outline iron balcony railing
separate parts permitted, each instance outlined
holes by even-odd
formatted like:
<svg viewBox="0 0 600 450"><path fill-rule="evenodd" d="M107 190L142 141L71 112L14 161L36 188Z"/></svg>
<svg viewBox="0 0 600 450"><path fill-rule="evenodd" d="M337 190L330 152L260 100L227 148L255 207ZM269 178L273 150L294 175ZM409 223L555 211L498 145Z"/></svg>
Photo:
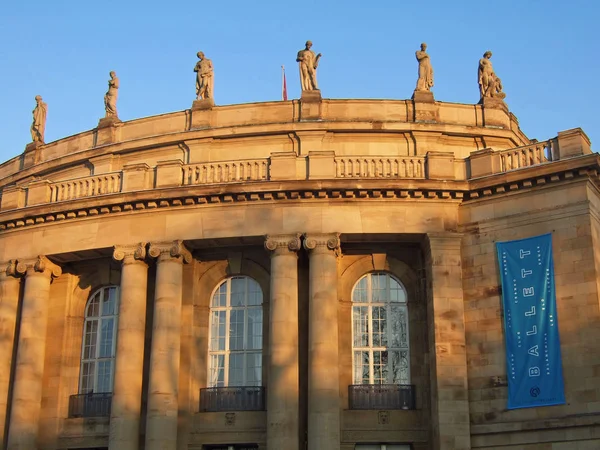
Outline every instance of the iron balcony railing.
<svg viewBox="0 0 600 450"><path fill-rule="evenodd" d="M381 384L375 385L349 385L349 403L350 409L356 409L367 410L371 409L406 410L415 410L415 385Z"/></svg>
<svg viewBox="0 0 600 450"><path fill-rule="evenodd" d="M69 401L69 418L94 417L109 417L111 410L112 393L89 393L85 394L71 395Z"/></svg>
<svg viewBox="0 0 600 450"><path fill-rule="evenodd" d="M264 387L247 386L245 387L217 387L205 388L200 390L200 412L237 411L260 411L265 410L266 403L265 400L265 391Z"/></svg>

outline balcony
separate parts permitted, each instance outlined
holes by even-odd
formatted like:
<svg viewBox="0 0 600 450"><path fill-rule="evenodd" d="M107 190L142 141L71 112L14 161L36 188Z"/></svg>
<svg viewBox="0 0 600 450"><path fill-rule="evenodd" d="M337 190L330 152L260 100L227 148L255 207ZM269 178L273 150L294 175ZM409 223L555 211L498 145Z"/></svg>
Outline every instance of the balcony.
<svg viewBox="0 0 600 450"><path fill-rule="evenodd" d="M79 394L70 396L69 403L69 418L79 418L102 417L110 417L112 396L112 393L89 393L85 394Z"/></svg>
<svg viewBox="0 0 600 450"><path fill-rule="evenodd" d="M371 410L375 409L394 410L415 410L415 389L414 385L378 384L376 385L349 385L349 405L350 409L359 410Z"/></svg>
<svg viewBox="0 0 600 450"><path fill-rule="evenodd" d="M200 390L200 412L206 412L237 411L261 411L265 410L265 391L264 387L247 386L249 387L219 387L205 388Z"/></svg>

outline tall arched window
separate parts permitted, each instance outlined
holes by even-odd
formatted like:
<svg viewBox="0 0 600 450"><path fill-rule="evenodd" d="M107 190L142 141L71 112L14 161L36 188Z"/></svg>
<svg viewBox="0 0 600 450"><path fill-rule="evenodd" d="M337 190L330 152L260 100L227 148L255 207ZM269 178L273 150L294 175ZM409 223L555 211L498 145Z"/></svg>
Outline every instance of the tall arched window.
<svg viewBox="0 0 600 450"><path fill-rule="evenodd" d="M114 366L119 302L118 293L118 288L114 286L100 288L89 298L85 311L85 321L83 335L79 391L81 394L88 393L111 393L113 386Z"/></svg>
<svg viewBox="0 0 600 450"><path fill-rule="evenodd" d="M262 312L263 293L258 283L249 277L237 276L226 279L218 286L212 295L210 311L209 362L209 387L252 386L262 386L262 379L263 311Z"/></svg>
<svg viewBox="0 0 600 450"><path fill-rule="evenodd" d="M389 274L384 272L366 274L356 284L352 292L353 352L354 384L410 384L410 363L407 300L406 290L401 283Z"/></svg>

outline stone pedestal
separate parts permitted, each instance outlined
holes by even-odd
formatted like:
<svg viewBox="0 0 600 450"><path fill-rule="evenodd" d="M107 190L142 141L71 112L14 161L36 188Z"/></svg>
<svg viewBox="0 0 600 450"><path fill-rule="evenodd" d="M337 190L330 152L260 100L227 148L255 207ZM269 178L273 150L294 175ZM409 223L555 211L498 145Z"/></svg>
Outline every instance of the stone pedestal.
<svg viewBox="0 0 600 450"><path fill-rule="evenodd" d="M145 242L134 246L115 247L113 255L114 259L122 263L120 288L120 298L116 356L115 361L113 394L111 408L109 439L109 450L139 450L140 416L143 370L143 354L145 331L147 285L148 266L145 261L146 253Z"/></svg>
<svg viewBox="0 0 600 450"><path fill-rule="evenodd" d="M16 268L18 272L26 274L19 328L19 336L15 372L14 377L7 449L12 450L29 450L39 448L37 440L41 407L46 341L50 287L52 277L60 276L62 272L60 267L52 263L45 256L40 256L36 261L19 262Z"/></svg>
<svg viewBox="0 0 600 450"><path fill-rule="evenodd" d="M309 252L309 346L308 369L308 448L312 450L340 450L340 427L338 329L337 261L339 250L339 234L309 234L305 236L304 246Z"/></svg>
<svg viewBox="0 0 600 450"><path fill-rule="evenodd" d="M191 254L180 241L150 244L149 253L151 257L157 258L156 281L149 382L145 446L145 450L177 449L178 406L178 390L180 359L181 316L183 284L183 264L192 262Z"/></svg>
<svg viewBox="0 0 600 450"><path fill-rule="evenodd" d="M42 161L42 148L46 145L42 142L36 141L38 142L32 142L26 145L25 150L23 156L23 169L36 165Z"/></svg>
<svg viewBox="0 0 600 450"><path fill-rule="evenodd" d="M427 312L429 339L431 398L431 425L434 450L469 450L471 446L467 372L461 254L461 241L462 235L453 233L429 235L425 250L427 273Z"/></svg>
<svg viewBox="0 0 600 450"><path fill-rule="evenodd" d="M108 116L100 119L97 127L96 132L95 146L99 146L111 143L118 142L120 139L120 128L122 124L121 120L116 116Z"/></svg>
<svg viewBox="0 0 600 450"><path fill-rule="evenodd" d="M0 371L0 440L4 441L6 417L8 403L8 395L14 343L16 321L20 287L20 280L16 276L16 260L11 261L0 265L0 366L2 369Z"/></svg>
<svg viewBox="0 0 600 450"><path fill-rule="evenodd" d="M438 109L434 99L433 93L430 91L414 91L412 98L414 111L414 122L437 122L439 118Z"/></svg>
<svg viewBox="0 0 600 450"><path fill-rule="evenodd" d="M299 383L298 310L298 271L297 252L300 248L300 234L293 235L267 236L264 247L271 252L271 287L269 331L270 352L268 372L267 413L267 448L274 449L299 450Z"/></svg>
<svg viewBox="0 0 600 450"><path fill-rule="evenodd" d="M210 98L211 99L203 99L195 100L192 105L191 110L191 129L206 128L210 128L211 124L212 113L211 109L215 106L214 99Z"/></svg>
<svg viewBox="0 0 600 450"><path fill-rule="evenodd" d="M302 91L300 101L300 120L320 120L322 117L322 99L320 90L314 90L310 91Z"/></svg>
<svg viewBox="0 0 600 450"><path fill-rule="evenodd" d="M483 111L483 121L485 126L507 129L510 129L510 117L508 108L503 99L496 97L483 97L480 101Z"/></svg>

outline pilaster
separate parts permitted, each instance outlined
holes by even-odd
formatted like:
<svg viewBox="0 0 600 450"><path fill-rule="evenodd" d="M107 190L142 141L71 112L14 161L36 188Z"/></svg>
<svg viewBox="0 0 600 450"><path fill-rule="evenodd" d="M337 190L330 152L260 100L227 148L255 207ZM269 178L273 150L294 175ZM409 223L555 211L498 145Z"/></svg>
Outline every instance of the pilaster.
<svg viewBox="0 0 600 450"><path fill-rule="evenodd" d="M62 269L44 256L40 256L33 260L19 261L16 266L16 272L26 274L19 328L19 336L10 415L7 449L12 450L30 450L38 447L38 432L41 407L47 327L50 286L52 279L62 274Z"/></svg>
<svg viewBox="0 0 600 450"><path fill-rule="evenodd" d="M177 449L178 404L178 392L180 361L182 296L183 288L183 264L192 262L192 256L180 240L167 242L150 243L148 254L157 260L157 264L152 337L145 444L145 450Z"/></svg>
<svg viewBox="0 0 600 450"><path fill-rule="evenodd" d="M428 235L425 251L427 274L427 309L429 336L429 349L431 373L432 440L434 450L467 450L471 449L466 355L461 253L461 243L462 235L457 233L445 233L436 235Z"/></svg>
<svg viewBox="0 0 600 450"><path fill-rule="evenodd" d="M113 393L110 422L109 445L109 450L139 450L140 415L143 371L143 351L144 345L148 267L146 261L146 243L126 246L115 246L112 258L122 263L121 273L119 315Z"/></svg>
<svg viewBox="0 0 600 450"><path fill-rule="evenodd" d="M271 252L271 287L269 331L269 354L267 406L267 448L293 450L299 450L300 439L299 432L299 392L298 329L298 275L297 252L300 248L300 234L266 236L265 248Z"/></svg>
<svg viewBox="0 0 600 450"><path fill-rule="evenodd" d="M309 341L308 374L308 448L316 450L335 450L340 448L340 427L338 331L337 258L340 253L340 233L329 234L305 234L304 247L309 253Z"/></svg>

